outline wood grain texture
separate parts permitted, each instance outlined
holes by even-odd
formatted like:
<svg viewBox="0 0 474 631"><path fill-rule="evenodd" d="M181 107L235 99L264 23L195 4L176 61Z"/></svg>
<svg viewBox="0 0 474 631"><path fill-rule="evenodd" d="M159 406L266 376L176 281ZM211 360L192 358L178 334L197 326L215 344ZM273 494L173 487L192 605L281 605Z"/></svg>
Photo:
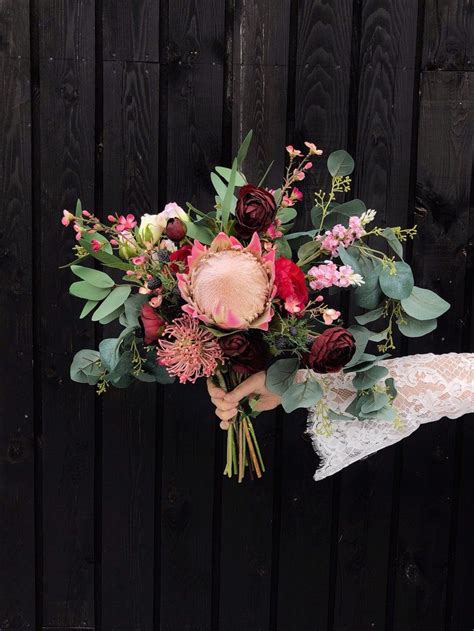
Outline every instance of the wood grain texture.
<svg viewBox="0 0 474 631"><path fill-rule="evenodd" d="M473 70L474 56L474 12L472 2L461 0L426 0L424 14L423 55L422 67L427 70Z"/></svg>
<svg viewBox="0 0 474 631"><path fill-rule="evenodd" d="M0 328L0 345L3 351L0 366L0 567L0 625L14 629L34 628L36 615L35 607L34 453L33 349L32 282L31 169L31 127L30 72L28 60L12 60L0 57L0 133L3 140L0 146L0 204L2 219L0 234L0 309L2 324Z"/></svg>
<svg viewBox="0 0 474 631"><path fill-rule="evenodd" d="M161 591L155 595L159 602L161 628L170 631L178 628L203 631L211 628L213 591L214 539L220 535L214 531L215 468L217 423L204 387L204 383L193 387L167 386L163 395L163 440L160 573ZM168 62L162 81L163 87L162 107L165 114L160 126L165 142L162 153L161 197L162 203L175 201L182 206L189 201L204 211L212 210L215 194L208 175L215 166L222 163L222 117L224 92L222 54L225 39L224 26L225 3L214 2L188 2L180 1L169 3L161 46L161 58Z"/></svg>
<svg viewBox="0 0 474 631"><path fill-rule="evenodd" d="M13 59L23 57L28 58L30 54L30 17L29 13L30 5L30 0L3 0L0 6L0 58L4 57Z"/></svg>
<svg viewBox="0 0 474 631"><path fill-rule="evenodd" d="M461 349L466 306L463 300L470 190L472 174L472 152L473 133L472 80L467 72L429 72L422 75L420 124L418 142L418 171L417 222L419 226L419 236L415 243L413 259L416 280L418 284L435 290L452 304L450 314L440 319L438 329L428 337L409 344L409 352L447 352ZM394 628L445 630L447 598L447 578L452 548L450 529L457 491L455 484L456 422L445 420L430 427L423 427L403 445L398 547L398 568L395 603Z"/></svg>
<svg viewBox="0 0 474 631"><path fill-rule="evenodd" d="M331 546L331 529L337 526L333 521L334 479L315 484L313 476L318 464L318 459L305 432L307 414L303 411L283 419L282 451L281 526L279 553L277 628L283 631L294 626L299 629L326 628L330 622L329 611L333 591L331 565L334 560L334 550ZM329 4L307 0L297 3L295 68L289 70L295 72L294 121L288 132L288 141L300 148L305 140L313 141L324 150L325 156L313 160L314 167L299 187L305 195L302 217L298 217L298 225L302 229L311 227L309 211L313 204L312 192L326 186L329 179L326 167L327 154L338 148L347 148L348 113L351 73L351 42L353 1L341 0ZM295 559L298 559L298 572L294 571ZM288 114L290 126L292 112L290 107Z"/></svg>
<svg viewBox="0 0 474 631"><path fill-rule="evenodd" d="M375 0L363 2L360 18L360 51L358 63L357 134L353 195L377 210L378 225L408 225L410 218L409 209L411 194L410 166L411 162L413 101L406 95L414 95L416 88L416 70L415 66L418 10L417 4L408 0L398 0L389 4ZM361 462L342 472L341 477L334 626L339 631L352 629L355 619L362 628L384 629L386 623L388 578L387 572L390 562L390 534L392 526L392 502L397 499L392 496L396 463L396 447Z"/></svg>
<svg viewBox="0 0 474 631"><path fill-rule="evenodd" d="M154 606L154 567L155 517L153 508L155 495L155 429L160 420L156 418L156 387L141 383L126 391L110 391L103 397L102 406L102 516L101 621L104 631L153 628ZM103 203L103 214L133 212L138 219L144 212L155 213L158 205L158 173L159 67L155 64L124 62L104 62ZM104 333L104 337L115 337L115 327L109 327Z"/></svg>
<svg viewBox="0 0 474 631"><path fill-rule="evenodd" d="M62 208L75 208L76 199L80 196L85 208L92 206L94 189L94 70L90 62L61 60L43 62L40 67L41 86L40 113L41 198L40 217L40 282L37 295L40 311L41 391L43 435L36 437L43 445L42 515L44 573L43 580L43 625L48 626L93 626L94 622L94 391L69 381L69 368L73 353L81 348L94 346L93 327L89 321L78 319L80 305L67 292L73 277L68 270L58 272L58 267L71 259L70 250L74 242L73 233L58 222ZM65 326L64 314L68 314Z"/></svg>
<svg viewBox="0 0 474 631"><path fill-rule="evenodd" d="M95 0L43 0L37 4L39 37L40 41L40 57L44 58L93 60L95 51Z"/></svg>
<svg viewBox="0 0 474 631"><path fill-rule="evenodd" d="M155 62L159 60L159 0L132 0L103 0L102 4L103 18L103 52L104 60L138 61Z"/></svg>
<svg viewBox="0 0 474 631"><path fill-rule="evenodd" d="M162 476L160 593L155 594L160 600L160 628L164 631L173 631L178 628L203 631L211 628L212 604L212 573L213 531L214 471L214 457L216 426L216 419L205 390L205 384L183 386L178 384L166 386L164 393L163 445ZM194 405L189 405L191 399Z"/></svg>

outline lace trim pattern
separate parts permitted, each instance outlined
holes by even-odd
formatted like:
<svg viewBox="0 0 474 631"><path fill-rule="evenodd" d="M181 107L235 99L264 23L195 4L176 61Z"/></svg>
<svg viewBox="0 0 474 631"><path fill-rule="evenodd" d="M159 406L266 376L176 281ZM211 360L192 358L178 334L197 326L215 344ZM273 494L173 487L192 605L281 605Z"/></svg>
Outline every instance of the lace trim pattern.
<svg viewBox="0 0 474 631"><path fill-rule="evenodd" d="M312 437L313 446L321 459L321 463L313 478L318 481L383 448L393 444L410 435L422 424L432 422L447 417L454 419L474 411L474 354L455 354L435 355L431 353L386 360L383 364L395 380L398 392L394 404L402 421L401 428L393 423L376 420L350 421L332 421L330 435L319 434L316 428L322 422L315 409L309 410L308 431ZM323 376L328 406L336 412L343 413L356 394L351 384L353 375L338 373Z"/></svg>

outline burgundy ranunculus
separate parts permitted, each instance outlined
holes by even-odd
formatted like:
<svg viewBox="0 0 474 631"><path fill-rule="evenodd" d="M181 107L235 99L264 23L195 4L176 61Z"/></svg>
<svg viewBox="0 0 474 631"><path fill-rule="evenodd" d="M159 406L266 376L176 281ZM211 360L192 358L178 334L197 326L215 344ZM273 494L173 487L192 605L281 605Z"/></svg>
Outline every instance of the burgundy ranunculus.
<svg viewBox="0 0 474 631"><path fill-rule="evenodd" d="M339 372L352 358L356 349L356 343L354 338L350 332L341 327L336 326L327 329L317 337L314 341L307 359L307 365L317 373L332 373Z"/></svg>
<svg viewBox="0 0 474 631"><path fill-rule="evenodd" d="M234 228L237 235L243 239L249 239L254 232L264 232L271 226L276 214L276 204L273 195L265 189L251 185L245 185L240 188L235 214L236 220Z"/></svg>
<svg viewBox="0 0 474 631"><path fill-rule="evenodd" d="M241 374L252 374L265 369L267 362L267 351L262 339L254 335L247 335L238 331L237 333L219 338L219 343L224 356L229 359L229 363L234 371Z"/></svg>
<svg viewBox="0 0 474 631"><path fill-rule="evenodd" d="M147 303L144 303L141 308L140 317L141 322L144 335L144 342L146 346L157 342L158 339L161 335L166 325L166 321Z"/></svg>
<svg viewBox="0 0 474 631"><path fill-rule="evenodd" d="M188 271L187 259L191 254L192 250L192 246L190 244L186 244L177 250L171 253L169 258L170 262L170 269L172 273L176 273L180 271L187 273ZM179 262L184 263L184 267L180 268L176 263Z"/></svg>

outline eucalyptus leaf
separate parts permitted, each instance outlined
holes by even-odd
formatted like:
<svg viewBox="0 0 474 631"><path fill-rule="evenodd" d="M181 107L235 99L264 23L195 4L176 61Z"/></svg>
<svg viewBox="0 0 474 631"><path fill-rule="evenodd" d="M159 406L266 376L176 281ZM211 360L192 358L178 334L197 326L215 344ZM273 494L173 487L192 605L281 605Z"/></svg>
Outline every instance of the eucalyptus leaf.
<svg viewBox="0 0 474 631"><path fill-rule="evenodd" d="M322 220L323 216L323 212L320 206L314 206L311 210L310 214L311 218L311 221L315 229L318 230L321 228Z"/></svg>
<svg viewBox="0 0 474 631"><path fill-rule="evenodd" d="M141 310L143 304L148 301L148 297L149 296L137 293L128 297L124 304L124 316L121 323L128 327L133 327L137 328L140 326L139 321L139 317Z"/></svg>
<svg viewBox="0 0 474 631"><path fill-rule="evenodd" d="M312 240L302 245L298 250L298 257L301 262L309 258L315 254L320 250L320 244L316 241Z"/></svg>
<svg viewBox="0 0 474 631"><path fill-rule="evenodd" d="M220 175L229 183L232 171L232 170L226 167L218 166L214 170ZM244 175L237 171L235 179L235 186L239 187L244 186L247 182Z"/></svg>
<svg viewBox="0 0 474 631"><path fill-rule="evenodd" d="M289 359L282 359L277 361L270 366L267 372L266 381L266 386L270 391L279 395L283 395L286 390L292 385L299 366L299 362L297 358L291 358Z"/></svg>
<svg viewBox="0 0 474 631"><path fill-rule="evenodd" d="M79 281L71 284L69 291L71 295L88 300L99 301L107 297L110 292L110 288L99 288L92 285L85 281Z"/></svg>
<svg viewBox="0 0 474 631"><path fill-rule="evenodd" d="M367 402L362 405L361 410L364 414L367 414L375 411L380 410L390 403L390 398L386 393L378 392L372 392L372 402Z"/></svg>
<svg viewBox="0 0 474 631"><path fill-rule="evenodd" d="M391 405L389 404L378 410L364 414L364 418L374 420L379 420L387 422L394 422L398 415L397 410Z"/></svg>
<svg viewBox="0 0 474 631"><path fill-rule="evenodd" d="M361 216L367 209L366 204L361 200L356 198L341 204L333 206L333 212L347 217L356 216Z"/></svg>
<svg viewBox="0 0 474 631"><path fill-rule="evenodd" d="M280 219L283 224L288 223L294 219L297 215L297 211L294 208L290 207L284 207L279 210L277 214L277 218Z"/></svg>
<svg viewBox="0 0 474 631"><path fill-rule="evenodd" d="M403 259L403 247L402 245L396 236L392 228L388 227L383 230L382 235L386 240L392 249L399 257L399 258Z"/></svg>
<svg viewBox="0 0 474 631"><path fill-rule="evenodd" d="M216 192L221 201L222 202L225 196L227 190L227 186L226 185L219 176L215 173L211 173L210 178Z"/></svg>
<svg viewBox="0 0 474 631"><path fill-rule="evenodd" d="M292 258L292 251L290 246L287 241L284 237L283 237L275 239L275 243L277 247L278 256L283 257L290 259Z"/></svg>
<svg viewBox="0 0 474 631"><path fill-rule="evenodd" d="M289 413L299 408L311 408L323 397L323 390L320 384L313 378L310 377L303 382L291 385L283 394L281 404L285 411Z"/></svg>
<svg viewBox="0 0 474 631"><path fill-rule="evenodd" d="M293 233L292 233L285 235L286 239L288 240L292 240L299 239L303 237L310 237L312 240L316 233L315 229L309 231L304 231Z"/></svg>
<svg viewBox="0 0 474 631"><path fill-rule="evenodd" d="M107 274L101 271L86 267L76 265L72 265L71 270L75 275L92 285L99 288L109 288L113 287L115 283L113 279Z"/></svg>
<svg viewBox="0 0 474 631"><path fill-rule="evenodd" d="M346 151L342 150L337 150L329 155L327 163L327 167L330 174L334 177L339 176L343 177L349 175L353 172L354 168L354 160Z"/></svg>
<svg viewBox="0 0 474 631"><path fill-rule="evenodd" d="M82 310L80 315L80 319L84 318L98 305L100 301L88 300L87 301Z"/></svg>
<svg viewBox="0 0 474 631"><path fill-rule="evenodd" d="M363 354L370 338L371 332L366 328L362 326L358 325L353 325L347 329L353 336L356 342L356 350L351 362L355 364L360 358Z"/></svg>
<svg viewBox="0 0 474 631"><path fill-rule="evenodd" d="M410 266L406 263L402 262L394 262L396 274L391 274L391 267L386 267L381 270L379 276L379 280L380 286L384 294L390 298L401 300L407 298L412 292L414 285L413 273Z"/></svg>
<svg viewBox="0 0 474 631"><path fill-rule="evenodd" d="M358 324L363 325L376 321L381 318L384 312L384 307L379 307L379 308L369 311L366 313L355 317Z"/></svg>
<svg viewBox="0 0 474 631"><path fill-rule="evenodd" d="M98 381L102 371L100 363L100 355L98 351L89 349L82 349L75 354L70 369L70 379L79 383L86 383L90 385L95 385Z"/></svg>
<svg viewBox="0 0 474 631"><path fill-rule="evenodd" d="M357 273L362 275L362 272L359 263L358 249L353 247L345 248L342 244L338 250L338 255L344 265L350 266Z"/></svg>
<svg viewBox="0 0 474 631"><path fill-rule="evenodd" d="M94 321L98 321L104 318L123 305L129 296L131 291L131 287L127 285L123 285L115 288L102 303L93 314L92 319Z"/></svg>
<svg viewBox="0 0 474 631"><path fill-rule="evenodd" d="M104 325L108 324L114 320L118 318L124 313L124 309L123 304L106 316L102 318L99 320L100 324Z"/></svg>
<svg viewBox="0 0 474 631"><path fill-rule="evenodd" d="M120 356L119 351L120 342L119 338L105 338L100 342L99 347L99 351L101 362L104 367L109 373L113 371L115 367L118 362Z"/></svg>
<svg viewBox="0 0 474 631"><path fill-rule="evenodd" d="M411 338L415 338L423 336L435 330L437 326L437 319L425 320L418 320L406 314L403 315L403 320L397 320L397 325L401 333L405 336Z"/></svg>
<svg viewBox="0 0 474 631"><path fill-rule="evenodd" d="M387 376L388 372L387 368L381 366L375 365L368 370L356 375L352 382L354 387L358 390L364 390L370 388L378 383L382 379Z"/></svg>
<svg viewBox="0 0 474 631"><path fill-rule="evenodd" d="M444 300L434 292L430 290L417 287L413 287L411 294L407 297L401 300L401 304L404 311L409 315L418 320L429 320L437 318L444 314L450 308L450 304Z"/></svg>
<svg viewBox="0 0 474 631"><path fill-rule="evenodd" d="M187 229L187 237L193 240L197 240L201 243L209 246L214 238L214 235L209 228L206 227L197 223L188 222L186 225Z"/></svg>

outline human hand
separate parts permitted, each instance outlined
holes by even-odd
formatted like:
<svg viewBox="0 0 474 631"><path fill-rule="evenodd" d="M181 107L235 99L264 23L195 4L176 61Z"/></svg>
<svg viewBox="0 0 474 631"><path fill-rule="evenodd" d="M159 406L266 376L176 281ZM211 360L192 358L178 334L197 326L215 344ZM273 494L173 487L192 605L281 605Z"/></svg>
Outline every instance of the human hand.
<svg viewBox="0 0 474 631"><path fill-rule="evenodd" d="M227 393L213 383L211 379L207 380L208 391L210 395L212 403L216 406L216 415L221 419L220 426L222 429L227 430L237 413L238 404L243 398L248 397L252 398L259 397L254 406L255 411L267 411L273 409L279 405L281 401L281 397L271 392L267 389L265 384L266 378L266 372L262 371L251 376L241 383L233 390Z"/></svg>

